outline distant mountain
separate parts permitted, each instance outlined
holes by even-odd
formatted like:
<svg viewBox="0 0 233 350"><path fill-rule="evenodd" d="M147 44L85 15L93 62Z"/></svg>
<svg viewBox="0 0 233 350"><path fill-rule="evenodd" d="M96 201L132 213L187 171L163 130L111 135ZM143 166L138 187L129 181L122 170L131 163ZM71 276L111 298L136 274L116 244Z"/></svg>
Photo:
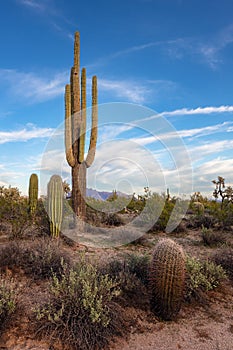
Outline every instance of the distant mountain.
<svg viewBox="0 0 233 350"><path fill-rule="evenodd" d="M98 191L94 189L90 188L91 189L87 188L86 195L87 197L91 197L96 199L99 200L105 201L112 193L113 192L103 191ZM117 193L118 196L127 198L132 196L126 194L119 191ZM70 192L67 196L67 198L69 198L71 197L71 193Z"/></svg>
<svg viewBox="0 0 233 350"><path fill-rule="evenodd" d="M103 200L103 201L107 199L111 194L111 192L103 191L98 191L94 189L90 188L92 189L87 188L86 195L87 197L91 197L96 199L99 200Z"/></svg>
<svg viewBox="0 0 233 350"><path fill-rule="evenodd" d="M92 189L87 189L86 196L94 198L98 200L103 200L103 201L107 199L112 193L113 192L103 191L99 191ZM124 198L131 197L131 196L126 194L119 191L117 191L117 195L120 197L126 197Z"/></svg>

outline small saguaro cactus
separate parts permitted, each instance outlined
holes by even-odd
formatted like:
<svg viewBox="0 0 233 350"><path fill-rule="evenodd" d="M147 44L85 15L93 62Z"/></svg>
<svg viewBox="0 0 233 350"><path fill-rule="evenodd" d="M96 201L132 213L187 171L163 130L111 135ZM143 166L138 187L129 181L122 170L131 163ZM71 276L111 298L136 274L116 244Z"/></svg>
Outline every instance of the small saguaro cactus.
<svg viewBox="0 0 233 350"><path fill-rule="evenodd" d="M149 284L151 304L152 311L164 320L170 320L175 318L179 311L181 306L185 285L185 257L182 248L180 246L170 239L162 239L156 246L153 255L149 273Z"/></svg>
<svg viewBox="0 0 233 350"><path fill-rule="evenodd" d="M61 230L61 228L63 217L63 208L64 194L62 180L60 176L58 175L53 175L50 179L47 190L48 206L48 210L47 210L50 222L50 232L52 236L52 237L56 238L58 237Z"/></svg>
<svg viewBox="0 0 233 350"><path fill-rule="evenodd" d="M38 199L38 176L35 174L31 174L29 182L29 211L32 215L34 214L37 207Z"/></svg>
<svg viewBox="0 0 233 350"><path fill-rule="evenodd" d="M65 138L66 158L68 163L72 169L72 205L74 212L81 220L85 221L86 213L86 169L91 166L94 160L97 140L97 125L98 121L97 104L97 77L93 75L92 82L92 123L89 147L87 155L85 160L86 117L86 69L83 67L80 80L80 37L79 32L75 32L74 53L74 64L71 69L70 84L66 85L65 92Z"/></svg>

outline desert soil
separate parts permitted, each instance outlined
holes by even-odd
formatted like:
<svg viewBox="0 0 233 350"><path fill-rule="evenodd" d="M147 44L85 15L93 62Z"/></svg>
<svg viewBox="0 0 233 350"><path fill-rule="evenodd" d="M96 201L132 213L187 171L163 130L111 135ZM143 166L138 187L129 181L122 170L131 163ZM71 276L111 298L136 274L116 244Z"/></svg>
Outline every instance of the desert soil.
<svg viewBox="0 0 233 350"><path fill-rule="evenodd" d="M233 350L233 284L229 281L214 291L209 292L207 298L204 303L196 302L183 305L176 321L164 322L158 319L153 315L143 310L126 307L125 311L133 320L130 333L126 339L118 338L113 340L110 345L111 350L131 349L142 350L175 350L179 349L188 350ZM62 346L55 340L53 344L45 339L41 340L36 340L30 330L30 310L35 306L38 301L46 299L45 291L47 288L47 281L34 282L24 275L22 271L9 271L9 276L17 279L17 283L21 291L19 296L20 302L20 307L17 311L16 315L0 338L0 349L17 350L62 350ZM142 245L130 245L123 247L112 249L96 249L81 247L90 256L106 259L115 255L120 256L126 253L135 252L150 252L153 248L155 244L165 234L148 235ZM187 234L179 236L169 236L183 246L186 252L197 257L209 257L213 252L213 248L206 248L201 242L200 232L196 231L191 231ZM72 248L66 246L66 249L75 257L81 246Z"/></svg>

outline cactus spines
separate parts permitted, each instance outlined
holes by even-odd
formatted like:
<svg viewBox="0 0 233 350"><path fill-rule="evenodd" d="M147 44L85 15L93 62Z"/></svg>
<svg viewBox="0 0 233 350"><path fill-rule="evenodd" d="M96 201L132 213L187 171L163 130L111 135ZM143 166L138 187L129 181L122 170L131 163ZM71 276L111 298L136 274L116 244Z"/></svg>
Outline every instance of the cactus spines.
<svg viewBox="0 0 233 350"><path fill-rule="evenodd" d="M50 179L47 190L48 204L48 212L50 223L50 232L52 236L52 237L57 238L59 235L60 230L61 232L61 228L63 217L63 208L64 194L62 180L60 176L58 175L53 175Z"/></svg>
<svg viewBox="0 0 233 350"><path fill-rule="evenodd" d="M155 248L150 268L149 282L150 290L151 306L153 311L164 320L170 320L175 318L179 311L181 306L185 284L185 259L183 251L180 246L170 239L164 239L159 242Z"/></svg>
<svg viewBox="0 0 233 350"><path fill-rule="evenodd" d="M31 174L29 182L29 210L32 215L34 214L37 207L38 199L38 176L35 174Z"/></svg>
<svg viewBox="0 0 233 350"><path fill-rule="evenodd" d="M97 101L97 78L95 75L92 79L92 124L89 148L86 159L85 158L86 119L86 69L83 67L80 80L80 36L78 32L75 33L74 52L74 65L71 69L70 80L70 85L66 85L65 94L65 135L66 157L68 163L72 168L72 204L74 212L81 220L85 221L86 213L86 168L90 167L94 160L97 140L97 126L98 122Z"/></svg>

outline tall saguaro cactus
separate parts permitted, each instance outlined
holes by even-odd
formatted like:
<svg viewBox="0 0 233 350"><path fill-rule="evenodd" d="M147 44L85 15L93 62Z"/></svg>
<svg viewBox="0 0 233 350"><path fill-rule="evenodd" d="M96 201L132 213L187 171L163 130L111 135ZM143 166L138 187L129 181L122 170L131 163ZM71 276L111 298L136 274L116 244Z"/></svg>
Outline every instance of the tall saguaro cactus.
<svg viewBox="0 0 233 350"><path fill-rule="evenodd" d="M94 160L97 140L97 125L98 121L97 102L97 77L93 75L92 82L92 123L89 147L87 155L85 160L86 117L86 69L83 67L80 80L80 37L79 32L75 32L74 55L74 64L71 69L70 80L70 84L66 85L65 92L65 136L66 158L68 163L72 168L72 204L74 212L78 217L80 219L84 221L86 216L86 169L91 166Z"/></svg>
<svg viewBox="0 0 233 350"><path fill-rule="evenodd" d="M32 215L34 214L37 207L38 197L38 176L35 174L31 174L29 182L29 210Z"/></svg>

